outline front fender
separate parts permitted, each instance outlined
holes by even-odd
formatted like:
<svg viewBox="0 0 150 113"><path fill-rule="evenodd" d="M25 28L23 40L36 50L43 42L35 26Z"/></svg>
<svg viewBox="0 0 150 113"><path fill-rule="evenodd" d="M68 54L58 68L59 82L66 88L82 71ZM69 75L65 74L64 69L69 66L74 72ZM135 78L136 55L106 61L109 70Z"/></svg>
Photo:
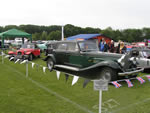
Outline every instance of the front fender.
<svg viewBox="0 0 150 113"><path fill-rule="evenodd" d="M101 66L105 66L110 67L114 69L120 69L120 65L116 62L112 61L104 61L99 63L96 65Z"/></svg>
<svg viewBox="0 0 150 113"><path fill-rule="evenodd" d="M26 52L25 55L27 55L31 54L31 52Z"/></svg>
<svg viewBox="0 0 150 113"><path fill-rule="evenodd" d="M55 63L56 63L56 59L55 59L54 55L50 54L48 54L48 56L43 60L46 61L49 59L47 58L52 58Z"/></svg>
<svg viewBox="0 0 150 113"><path fill-rule="evenodd" d="M94 65L81 69L80 70L80 71L84 71L90 69L92 69L100 67L109 67L115 69L121 69L121 68L117 62L109 61L102 61L104 62L100 62Z"/></svg>
<svg viewBox="0 0 150 113"><path fill-rule="evenodd" d="M9 51L8 54L11 55L16 53L13 51Z"/></svg>

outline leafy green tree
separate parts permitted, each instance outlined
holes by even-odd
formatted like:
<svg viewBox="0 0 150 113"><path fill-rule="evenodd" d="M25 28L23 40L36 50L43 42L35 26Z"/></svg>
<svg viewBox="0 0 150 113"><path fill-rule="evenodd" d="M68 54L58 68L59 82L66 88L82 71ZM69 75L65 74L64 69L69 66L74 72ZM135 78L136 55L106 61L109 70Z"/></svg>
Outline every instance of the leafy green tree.
<svg viewBox="0 0 150 113"><path fill-rule="evenodd" d="M35 33L33 34L32 35L32 39L36 41L36 40L40 40L41 38L41 34L39 33Z"/></svg>
<svg viewBox="0 0 150 113"><path fill-rule="evenodd" d="M5 26L3 31L6 31L13 28L18 29L19 29L19 27L15 25L8 25L6 26Z"/></svg>
<svg viewBox="0 0 150 113"><path fill-rule="evenodd" d="M101 30L97 28L95 29L90 27L86 27L84 30L84 33L89 34L95 34L100 33Z"/></svg>
<svg viewBox="0 0 150 113"><path fill-rule="evenodd" d="M4 28L0 26L0 33L4 31Z"/></svg>
<svg viewBox="0 0 150 113"><path fill-rule="evenodd" d="M150 28L144 28L140 31L142 31L142 38L145 39L150 39Z"/></svg>
<svg viewBox="0 0 150 113"><path fill-rule="evenodd" d="M136 29L132 29L114 30L110 27L107 28L102 30L103 29L98 28L94 28L90 27L83 28L69 24L68 24L64 26L64 34L66 38L70 36L71 36L79 34L99 33L111 38L112 39L116 41L120 40L130 42L144 41L142 40L146 39L150 39L150 28ZM43 26L33 25L27 24L29 25L22 25L18 26L14 25L8 25L4 27L1 27L0 25L0 32L3 32L13 28L15 28L26 32L32 34L33 41L34 40L60 40L61 38L61 26L55 25L47 26Z"/></svg>
<svg viewBox="0 0 150 113"><path fill-rule="evenodd" d="M61 31L56 30L58 31L53 31L50 33L49 34L47 39L50 40L61 40Z"/></svg>
<svg viewBox="0 0 150 113"><path fill-rule="evenodd" d="M47 38L47 32L45 31L43 31L41 35L41 40L46 40Z"/></svg>

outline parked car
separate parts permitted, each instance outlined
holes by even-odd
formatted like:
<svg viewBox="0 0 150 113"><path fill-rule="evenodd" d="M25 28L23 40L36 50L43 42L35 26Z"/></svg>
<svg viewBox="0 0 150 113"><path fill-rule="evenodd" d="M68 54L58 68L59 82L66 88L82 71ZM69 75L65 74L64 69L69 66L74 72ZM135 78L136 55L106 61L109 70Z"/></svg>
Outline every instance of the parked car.
<svg viewBox="0 0 150 113"><path fill-rule="evenodd" d="M37 44L38 47L41 51L42 52L46 51L47 47L46 44L48 43L43 43L41 44Z"/></svg>
<svg viewBox="0 0 150 113"><path fill-rule="evenodd" d="M137 68L136 63L132 58L137 57L139 53L137 52L139 51L132 51L129 53L128 53L125 55L113 53L104 52L100 52L98 48L97 44L94 43L90 41L61 41L55 43L55 48L51 49L50 50L50 51L45 59L45 60L50 71L52 71L54 69L67 73L74 75L80 76L89 79L99 79L101 78L106 79L110 81L113 81L118 79L122 76L130 77L132 76L136 76L139 72L143 71L143 68Z"/></svg>
<svg viewBox="0 0 150 113"><path fill-rule="evenodd" d="M149 70L150 68L150 49L149 49L145 47L140 47L136 48L133 49L136 49L140 52L139 53L137 61L137 65L140 67L142 67L146 70Z"/></svg>
<svg viewBox="0 0 150 113"><path fill-rule="evenodd" d="M8 54L9 54L9 58L14 57L14 60L19 59L29 59L30 61L33 60L34 57L40 57L40 50L36 45L31 43L32 44L26 44L22 45L20 49L16 51L9 51Z"/></svg>
<svg viewBox="0 0 150 113"><path fill-rule="evenodd" d="M52 41L50 42L49 42L46 44L47 48L45 52L46 57L48 54L51 54L52 50L56 48L56 45L57 41Z"/></svg>

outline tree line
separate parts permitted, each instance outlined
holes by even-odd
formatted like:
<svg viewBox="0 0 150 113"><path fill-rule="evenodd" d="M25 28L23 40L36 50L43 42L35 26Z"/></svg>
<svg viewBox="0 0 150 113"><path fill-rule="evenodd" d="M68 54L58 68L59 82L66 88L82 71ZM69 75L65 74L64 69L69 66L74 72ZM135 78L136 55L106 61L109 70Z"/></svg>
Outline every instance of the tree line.
<svg viewBox="0 0 150 113"><path fill-rule="evenodd" d="M68 24L64 26L64 37L67 38L67 37L79 34L86 34L99 33L111 38L112 39L115 41L122 40L128 42L134 42L143 41L145 39L150 39L150 28L134 29L128 29L118 30L120 29L115 30L110 27L109 27L105 29L96 28L88 27L84 28L76 26L69 24ZM34 40L61 40L61 26L57 25L46 26L30 25L18 25L20 26L12 25L8 25L3 27L1 25L0 28L0 33L8 30L14 28L24 31L28 33L32 34L33 41Z"/></svg>

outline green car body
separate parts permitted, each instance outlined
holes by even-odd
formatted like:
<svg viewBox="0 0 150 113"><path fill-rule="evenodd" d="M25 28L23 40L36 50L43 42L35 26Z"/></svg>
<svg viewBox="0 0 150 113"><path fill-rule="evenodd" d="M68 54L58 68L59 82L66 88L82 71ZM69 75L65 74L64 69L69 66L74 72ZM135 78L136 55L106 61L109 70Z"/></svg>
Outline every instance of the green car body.
<svg viewBox="0 0 150 113"><path fill-rule="evenodd" d="M134 56L131 54L125 55L113 53L104 52L100 52L98 48L97 44L91 41L61 41L56 43L55 44L55 48L52 48L48 54L47 53L47 57L45 60L47 61L47 65L50 70L54 69L65 72L70 74L80 76L89 79L98 79L103 78L111 80L115 80L119 78L119 76L124 76L135 75L143 70L144 69L137 69L136 65L131 61L127 61Z"/></svg>

